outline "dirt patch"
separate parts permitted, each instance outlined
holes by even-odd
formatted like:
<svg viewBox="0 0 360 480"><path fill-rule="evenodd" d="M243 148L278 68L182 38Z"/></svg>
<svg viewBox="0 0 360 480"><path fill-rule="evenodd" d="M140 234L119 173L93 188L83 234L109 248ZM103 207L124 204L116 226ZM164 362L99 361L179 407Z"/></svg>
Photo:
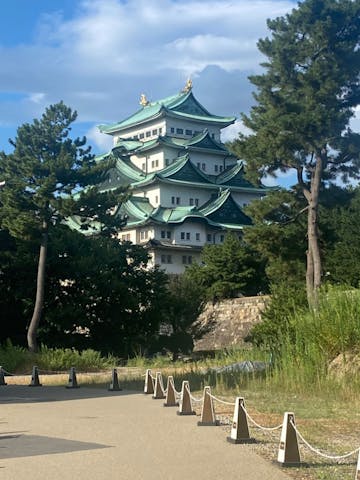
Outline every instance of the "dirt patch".
<svg viewBox="0 0 360 480"><path fill-rule="evenodd" d="M346 376L356 376L360 374L360 353L347 352L343 354L338 355L329 365L329 373L333 376L339 378L343 378Z"/></svg>

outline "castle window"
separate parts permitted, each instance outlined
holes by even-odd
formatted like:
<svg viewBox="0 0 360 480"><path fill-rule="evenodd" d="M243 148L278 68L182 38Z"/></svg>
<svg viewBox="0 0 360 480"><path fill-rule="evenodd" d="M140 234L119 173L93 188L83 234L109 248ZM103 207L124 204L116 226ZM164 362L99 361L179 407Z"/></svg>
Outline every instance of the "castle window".
<svg viewBox="0 0 360 480"><path fill-rule="evenodd" d="M191 137L192 133L192 130L190 130L186 129L185 132L186 135L190 135Z"/></svg>
<svg viewBox="0 0 360 480"><path fill-rule="evenodd" d="M218 165L214 165L214 170L216 174L218 171Z"/></svg>
<svg viewBox="0 0 360 480"><path fill-rule="evenodd" d="M151 167L154 168L155 167L155 163L153 160L151 163Z"/></svg>
<svg viewBox="0 0 360 480"><path fill-rule="evenodd" d="M172 262L172 256L170 255L166 255L162 254L161 257L161 263L167 264L171 264Z"/></svg>
<svg viewBox="0 0 360 480"><path fill-rule="evenodd" d="M140 133L139 136L140 139L143 139L144 137L144 133Z"/></svg>
<svg viewBox="0 0 360 480"><path fill-rule="evenodd" d="M166 234L167 239L171 239L171 231L167 231Z"/></svg>
<svg viewBox="0 0 360 480"><path fill-rule="evenodd" d="M220 235L220 242L224 242L224 235Z"/></svg>
<svg viewBox="0 0 360 480"><path fill-rule="evenodd" d="M147 131L146 133L146 137L150 137L151 135L151 131Z"/></svg>
<svg viewBox="0 0 360 480"><path fill-rule="evenodd" d="M166 166L170 165L170 159L165 159L165 164Z"/></svg>
<svg viewBox="0 0 360 480"><path fill-rule="evenodd" d="M184 240L185 238L185 232L181 232L180 236L181 240Z"/></svg>
<svg viewBox="0 0 360 480"><path fill-rule="evenodd" d="M155 197L155 202L156 204L159 203L159 198L157 194Z"/></svg>
<svg viewBox="0 0 360 480"><path fill-rule="evenodd" d="M189 205L192 206L194 205L194 200L195 199L191 198L189 200Z"/></svg>
<svg viewBox="0 0 360 480"><path fill-rule="evenodd" d="M200 241L200 233L196 233L196 241Z"/></svg>
<svg viewBox="0 0 360 480"><path fill-rule="evenodd" d="M175 132L174 127L171 127L170 131L172 132L170 133L174 133Z"/></svg>
<svg viewBox="0 0 360 480"><path fill-rule="evenodd" d="M207 242L211 242L212 240L212 235L211 234L207 234Z"/></svg>
<svg viewBox="0 0 360 480"><path fill-rule="evenodd" d="M175 204L175 198L173 195L171 198L171 203L174 204Z"/></svg>
<svg viewBox="0 0 360 480"><path fill-rule="evenodd" d="M159 160L155 160L155 167L158 167L159 165Z"/></svg>
<svg viewBox="0 0 360 480"><path fill-rule="evenodd" d="M204 163L202 163L202 170L205 171L206 169L206 164Z"/></svg>
<svg viewBox="0 0 360 480"><path fill-rule="evenodd" d="M190 232L186 232L186 240L190 240L191 235Z"/></svg>
<svg viewBox="0 0 360 480"><path fill-rule="evenodd" d="M166 232L163 230L161 232L161 238L164 239L165 239Z"/></svg>
<svg viewBox="0 0 360 480"><path fill-rule="evenodd" d="M192 264L192 256L182 256L182 263L185 264Z"/></svg>
<svg viewBox="0 0 360 480"><path fill-rule="evenodd" d="M176 205L179 205L180 203L180 197L176 197Z"/></svg>
<svg viewBox="0 0 360 480"><path fill-rule="evenodd" d="M159 135L163 134L162 133L162 127L160 127L159 130Z"/></svg>
<svg viewBox="0 0 360 480"><path fill-rule="evenodd" d="M183 129L181 128L177 128L176 131L177 134L181 134L182 136L183 132Z"/></svg>
<svg viewBox="0 0 360 480"><path fill-rule="evenodd" d="M199 199L196 198L195 201L195 206L198 207L199 205Z"/></svg>
<svg viewBox="0 0 360 480"><path fill-rule="evenodd" d="M200 169L200 164L201 163L197 162L197 168Z"/></svg>
<svg viewBox="0 0 360 480"><path fill-rule="evenodd" d="M221 164L219 168L220 172L224 171L223 170L223 166Z"/></svg>
<svg viewBox="0 0 360 480"><path fill-rule="evenodd" d="M138 139L138 135L134 135L133 139L134 137L134 140L136 140Z"/></svg>
<svg viewBox="0 0 360 480"><path fill-rule="evenodd" d="M158 131L159 130L156 129L152 130L152 135L157 135Z"/></svg>

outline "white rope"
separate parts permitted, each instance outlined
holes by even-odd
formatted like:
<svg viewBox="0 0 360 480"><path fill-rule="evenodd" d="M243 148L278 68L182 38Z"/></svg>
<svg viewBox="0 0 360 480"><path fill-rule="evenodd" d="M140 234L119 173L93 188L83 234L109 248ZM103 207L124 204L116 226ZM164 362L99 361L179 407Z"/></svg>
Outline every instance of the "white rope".
<svg viewBox="0 0 360 480"><path fill-rule="evenodd" d="M192 395L187 384L186 383L185 388L186 388L191 399L193 401L197 403L201 403L203 400L202 398L198 399Z"/></svg>
<svg viewBox="0 0 360 480"><path fill-rule="evenodd" d="M176 390L175 385L173 379L171 379L172 386L175 393L179 398L181 396L181 392Z"/></svg>
<svg viewBox="0 0 360 480"><path fill-rule="evenodd" d="M313 452L325 458L333 460L339 460L347 458L359 452L360 448L359 447L356 449L346 454L337 456L331 455L326 454L311 446L304 438L300 433L295 425L291 420L290 422L294 429L297 434L303 443Z"/></svg>
<svg viewBox="0 0 360 480"><path fill-rule="evenodd" d="M247 411L243 405L241 405L247 417L254 425L262 430L267 431L274 431L279 429L282 428L282 424L279 425L275 427L265 427L260 425L249 415Z"/></svg>
<svg viewBox="0 0 360 480"><path fill-rule="evenodd" d="M233 402L228 402L221 399L215 396L210 393L207 394L211 397L209 398L211 398L216 401L225 405L234 406L235 406L235 403Z"/></svg>

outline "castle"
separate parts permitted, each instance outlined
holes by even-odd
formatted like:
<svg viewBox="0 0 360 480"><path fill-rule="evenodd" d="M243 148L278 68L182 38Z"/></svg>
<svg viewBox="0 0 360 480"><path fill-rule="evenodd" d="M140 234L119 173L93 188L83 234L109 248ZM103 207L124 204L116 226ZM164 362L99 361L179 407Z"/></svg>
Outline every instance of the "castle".
<svg viewBox="0 0 360 480"><path fill-rule="evenodd" d="M103 191L129 185L131 196L119 209L118 213L126 217L126 225L119 234L119 239L144 246L148 251L150 258L149 266L158 265L168 273L182 273L187 265L199 260L203 245L223 243L226 231L237 232L240 236L243 227L251 224L251 220L242 210L248 203L265 195L268 190L262 186L256 187L244 178L244 165L226 147L221 141L221 130L234 123L236 117L225 117L211 114L198 102L193 93L190 79L182 91L172 96L156 101L149 101L143 93L140 98L141 108L132 115L119 123L99 126L100 131L113 137L113 147L110 152L98 157L98 162L110 155L116 159L116 164L100 187Z"/></svg>

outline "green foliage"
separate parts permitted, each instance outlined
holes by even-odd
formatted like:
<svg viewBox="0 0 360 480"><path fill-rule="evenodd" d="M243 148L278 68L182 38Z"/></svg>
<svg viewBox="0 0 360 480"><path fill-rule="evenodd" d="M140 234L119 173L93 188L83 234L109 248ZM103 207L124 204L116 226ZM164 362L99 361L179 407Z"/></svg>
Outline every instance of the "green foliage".
<svg viewBox="0 0 360 480"><path fill-rule="evenodd" d="M280 283L285 281L289 283L299 283L303 280L305 272L306 231L306 216L297 214L304 208L304 202L295 191L278 190L268 194L265 198L253 202L246 208L246 212L253 219L253 226L245 229L244 240L264 261L266 274L271 283Z"/></svg>
<svg viewBox="0 0 360 480"><path fill-rule="evenodd" d="M22 347L13 345L9 339L4 344L0 346L0 364L7 372L12 373L23 370L27 369L27 365L31 362L31 354L27 350Z"/></svg>
<svg viewBox="0 0 360 480"><path fill-rule="evenodd" d="M337 355L349 352L359 352L360 338L360 291L340 286L329 286L320 291L318 309L310 309L293 305L285 314L285 319L281 308L277 311L273 310L273 317L265 320L265 328L257 331L260 341L262 333L265 340L264 344L275 347L275 368L269 381L274 385L282 385L292 391L305 391L311 386L319 389L328 382L328 365ZM274 339L271 338L271 327L273 331Z"/></svg>
<svg viewBox="0 0 360 480"><path fill-rule="evenodd" d="M69 135L71 130L70 124L75 121L77 114L61 102L47 108L39 121L35 119L32 124L24 124L18 128L15 141L10 141L14 148L11 154L0 153L0 176L6 183L0 191L0 228L7 230L11 236L21 241L26 240L37 243L40 248L37 277L36 297L32 316L27 335L29 347L33 352L37 350L37 334L44 303L45 271L49 231L70 215L78 215L84 229L96 227L96 231L109 235L124 224L123 219L117 215L111 215L111 209L119 203L123 197L123 191L119 190L102 194L95 186L102 181L113 162L96 162L94 156L90 154L90 147L85 147L86 139L71 139Z"/></svg>
<svg viewBox="0 0 360 480"><path fill-rule="evenodd" d="M83 371L87 372L107 369L114 367L117 363L117 359L110 355L106 357L101 356L100 352L90 349L84 350L80 352L75 349L62 349L58 348L52 349L42 345L40 349L35 355L22 347L12 345L11 341L7 340L0 348L0 365L9 373L28 374L34 365L38 365L39 369L47 372L66 371L71 367L75 367L79 371Z"/></svg>
<svg viewBox="0 0 360 480"><path fill-rule="evenodd" d="M333 283L348 284L357 288L360 284L360 263L358 260L360 256L360 189L358 188L347 193L350 200L347 204L337 205L337 207L323 212L323 216L327 226L327 231L324 232L324 237L327 241L324 246L325 272L327 281ZM332 242L328 242L329 238L331 238Z"/></svg>
<svg viewBox="0 0 360 480"><path fill-rule="evenodd" d="M162 319L162 329L169 332L154 336L148 352L150 353L166 351L171 352L174 360L177 353L189 354L193 349L194 340L199 338L208 331L196 321L203 309L204 305L204 293L187 273L187 271L181 275L168 275L165 295L159 313Z"/></svg>
<svg viewBox="0 0 360 480"><path fill-rule="evenodd" d="M360 161L360 134L352 131L349 126L349 121L353 117L360 98L360 51L358 47L360 39L360 0L303 0L291 13L267 22L272 37L259 40L258 47L266 59L262 64L265 73L249 77L256 89L254 96L257 103L252 109L249 116L243 115L243 124L252 132L246 137L243 133L232 145L233 152L246 160L248 177L255 181L267 175L276 176L278 172L286 172L293 169L297 176L297 186L308 206L307 239L308 243L306 283L309 303L316 303L317 292L321 282L321 257L319 231L319 192L324 181L335 180L341 176L344 182L350 177L358 178Z"/></svg>
<svg viewBox="0 0 360 480"><path fill-rule="evenodd" d="M245 295L255 295L266 290L267 286L266 279L264 272L264 261L258 257L250 246L240 240L236 234L232 233L228 233L225 237L224 243L217 245L206 245L203 250L201 256L201 264L195 264L187 268L187 274L199 288L203 290L206 298L214 300L225 298L231 298L240 294Z"/></svg>
<svg viewBox="0 0 360 480"><path fill-rule="evenodd" d="M42 345L38 354L37 352L35 359L37 364L40 369L50 371L66 371L70 369L70 367L75 367L77 371L82 371L86 372L106 369L115 367L117 363L116 357L109 355L107 357L103 357L100 352L90 349L83 350L81 352L75 349L65 348L66 349L56 348L52 349Z"/></svg>
<svg viewBox="0 0 360 480"><path fill-rule="evenodd" d="M304 284L298 284L284 281L277 284L271 284L271 297L270 302L262 314L262 322L255 325L251 330L246 340L252 343L258 347L262 347L277 355L284 339L284 331L290 337L294 335L290 327L293 316L300 310L306 308L306 294Z"/></svg>
<svg viewBox="0 0 360 480"><path fill-rule="evenodd" d="M104 237L87 237L60 226L51 233L50 237L48 287L44 311L44 321L40 331L40 340L51 347L61 346L82 349L92 348L100 351L104 354L113 353L125 358L132 355L147 344L149 339L158 330L161 319L162 305L166 298L165 291L166 275L158 269L147 269L148 255L144 248L129 243L121 244L115 239Z"/></svg>
<svg viewBox="0 0 360 480"><path fill-rule="evenodd" d="M253 174L273 174L278 169L284 171L290 168L305 169L311 178L314 165L314 154L327 149L327 162L322 166L325 178L333 177L339 170L346 176L356 174L359 155L359 135L346 129L360 98L360 83L358 73L360 69L360 53L358 48L360 33L360 0L342 0L338 2L331 0L304 0L288 15L267 21L272 37L259 40L258 47L266 59L262 65L266 72L249 78L257 90L254 96L257 102L249 116L243 116L244 124L255 133L247 137L240 135L240 140L235 142L233 146L247 161L248 170Z"/></svg>

